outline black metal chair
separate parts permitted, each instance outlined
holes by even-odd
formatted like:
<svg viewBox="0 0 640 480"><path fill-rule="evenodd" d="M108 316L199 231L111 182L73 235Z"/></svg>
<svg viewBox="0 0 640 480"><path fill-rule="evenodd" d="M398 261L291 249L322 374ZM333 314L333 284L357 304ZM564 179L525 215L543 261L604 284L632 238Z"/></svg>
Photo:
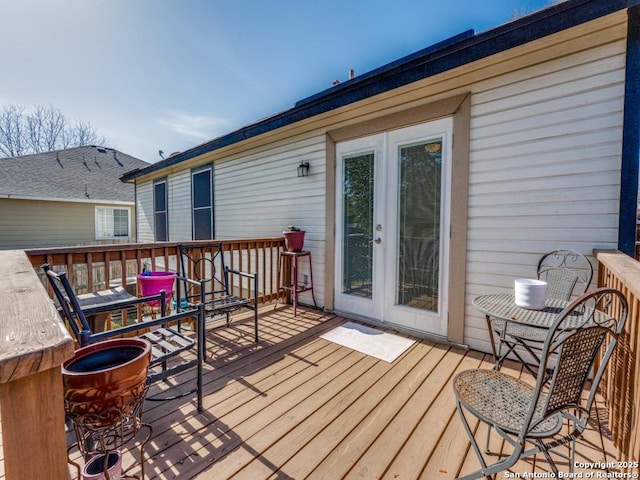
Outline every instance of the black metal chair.
<svg viewBox="0 0 640 480"><path fill-rule="evenodd" d="M258 273L251 274L232 269L225 265L224 249L222 243L215 243L204 245L179 245L181 268L181 274L177 278L177 296L176 303L178 309L200 305L204 305L205 317L216 320L221 314L225 317L227 327L230 323L231 313L243 308L253 310L255 343L259 342L258 331ZM239 285L235 285L230 282L231 275L237 275L240 279L245 278L250 285L247 289L248 295L233 295L233 289L240 289L242 294L241 279Z"/></svg>
<svg viewBox="0 0 640 480"><path fill-rule="evenodd" d="M586 292L590 285L593 277L593 268L587 257L580 253L572 250L560 249L550 252L542 256L538 263L537 270L537 279L547 281L547 298L569 302L572 297L581 295ZM496 368L499 368L498 359L505 358L507 354L512 353L533 373L528 361L524 360L515 347L521 347L530 354L535 365L540 363L540 351L548 333L547 329L533 327L514 322L509 323L506 332L503 333L505 322L497 319L488 319L490 332L494 332L498 339L498 348L493 353L496 360ZM502 348L507 348L506 354L502 354Z"/></svg>
<svg viewBox="0 0 640 480"><path fill-rule="evenodd" d="M55 295L60 313L71 329L78 343L81 347L118 336L137 336L151 343L151 359L149 375L149 384L171 377L192 368L196 367L196 387L190 391L171 396L159 394L146 398L152 401L166 401L190 395L197 394L197 409L202 412L202 382L204 350L204 308L195 308L165 317L165 292L161 291L158 295L144 297L104 304L90 308L82 309L64 271L54 272L47 263L42 266ZM160 301L161 315L157 318L101 332L93 332L85 315L114 311L119 311L149 301ZM184 320L196 324L195 339L181 331L181 324ZM192 351L176 361L182 353ZM139 334L142 330L146 333Z"/></svg>
<svg viewBox="0 0 640 480"><path fill-rule="evenodd" d="M628 309L627 301L619 290L603 288L580 296L559 314L552 327L548 329L541 356L541 369L546 370L551 362L555 363L550 381L543 375L538 375L535 386L496 370L477 369L461 372L453 380L457 408L464 427L482 468L458 480L469 480L484 477L491 479L493 475L511 467L519 460L539 453L543 454L558 479L559 471L551 455L551 451L567 460L571 471L575 464L575 441L585 430L598 387L625 323ZM513 447L512 454L488 466L475 439L476 429L470 427L466 413L487 424L489 431L494 430ZM569 456L555 450L568 444L570 448ZM595 364L591 386L588 381ZM488 441L484 452L488 452Z"/></svg>

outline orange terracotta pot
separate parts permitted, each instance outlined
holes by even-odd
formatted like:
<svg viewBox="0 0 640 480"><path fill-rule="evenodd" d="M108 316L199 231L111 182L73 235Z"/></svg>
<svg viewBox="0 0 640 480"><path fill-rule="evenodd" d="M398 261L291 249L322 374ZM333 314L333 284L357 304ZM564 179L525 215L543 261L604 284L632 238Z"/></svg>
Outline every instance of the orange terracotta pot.
<svg viewBox="0 0 640 480"><path fill-rule="evenodd" d="M108 340L90 345L77 350L72 358L63 363L62 370L65 405L67 412L74 421L93 428L98 428L112 426L119 422L122 417L130 414L135 407L139 405L146 390L149 363L151 358L151 344L144 339L130 338Z"/></svg>

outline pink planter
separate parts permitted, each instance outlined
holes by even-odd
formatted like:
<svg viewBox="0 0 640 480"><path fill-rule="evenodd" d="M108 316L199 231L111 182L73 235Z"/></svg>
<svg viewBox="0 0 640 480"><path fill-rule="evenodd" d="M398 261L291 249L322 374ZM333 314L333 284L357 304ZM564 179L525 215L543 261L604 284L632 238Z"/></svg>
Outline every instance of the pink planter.
<svg viewBox="0 0 640 480"><path fill-rule="evenodd" d="M285 247L287 251L292 252L297 252L302 251L304 245L304 241L305 231L295 230L297 231L284 231L283 233L285 240Z"/></svg>
<svg viewBox="0 0 640 480"><path fill-rule="evenodd" d="M140 295L142 296L157 295L161 290L165 290L167 302L173 294L174 284L176 273L170 272L147 272L149 273L138 274L137 277ZM148 302L150 306L155 306L159 304L159 301Z"/></svg>

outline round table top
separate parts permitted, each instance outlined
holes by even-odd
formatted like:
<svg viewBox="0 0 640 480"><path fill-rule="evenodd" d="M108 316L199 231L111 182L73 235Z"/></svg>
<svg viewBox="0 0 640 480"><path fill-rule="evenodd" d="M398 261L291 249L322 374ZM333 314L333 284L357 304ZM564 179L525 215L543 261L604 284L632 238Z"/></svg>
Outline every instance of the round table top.
<svg viewBox="0 0 640 480"><path fill-rule="evenodd" d="M473 305L486 315L495 319L519 323L534 327L549 328L553 323L557 317L570 302L553 299L547 299L545 308L541 310L533 310L520 307L515 304L515 296L512 294L489 294L476 297L473 301ZM568 328L584 324L585 315L590 317L592 310L588 309L584 313L573 312L568 316L563 327ZM607 318L606 314L599 312L605 318Z"/></svg>

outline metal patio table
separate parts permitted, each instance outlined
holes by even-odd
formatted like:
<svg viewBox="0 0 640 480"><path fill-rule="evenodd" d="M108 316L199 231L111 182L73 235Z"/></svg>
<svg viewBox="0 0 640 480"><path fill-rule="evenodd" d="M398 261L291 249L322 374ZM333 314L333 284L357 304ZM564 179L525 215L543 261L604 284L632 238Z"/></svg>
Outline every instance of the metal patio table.
<svg viewBox="0 0 640 480"><path fill-rule="evenodd" d="M512 352L531 372L535 373L515 349L518 344L527 349L537 360L537 356L532 350L529 344L533 343L541 346L545 339L548 329L553 323L557 316L569 303L563 300L547 299L544 309L540 310L526 309L515 304L515 294L490 294L477 297L473 300L473 305L485 315L490 335L491 345L495 362L494 369L498 370L507 356ZM499 347L496 347L494 333L500 337ZM578 326L582 316L574 315L575 323ZM502 352L502 344L510 345L506 352ZM571 328L571 316L566 319L570 322L566 327ZM516 341L515 338L521 339L525 338L528 342ZM507 340L508 335L515 340Z"/></svg>

